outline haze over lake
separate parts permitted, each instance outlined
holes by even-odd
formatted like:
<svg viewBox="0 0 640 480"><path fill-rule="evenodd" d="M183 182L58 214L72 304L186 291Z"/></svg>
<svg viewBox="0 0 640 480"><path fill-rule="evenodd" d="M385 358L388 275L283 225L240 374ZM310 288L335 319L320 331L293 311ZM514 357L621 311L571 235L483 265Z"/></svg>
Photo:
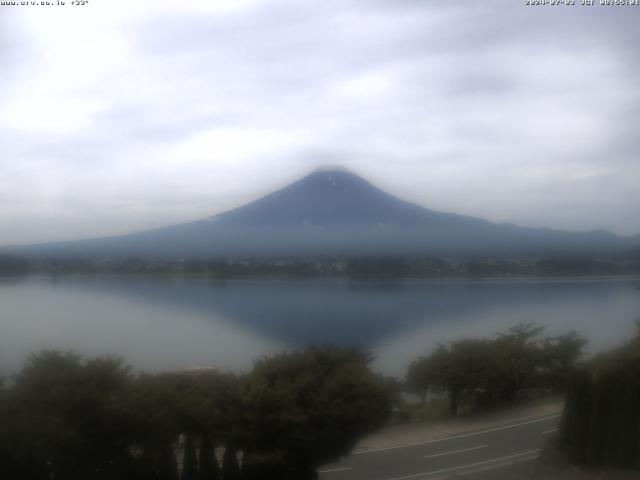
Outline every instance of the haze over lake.
<svg viewBox="0 0 640 480"><path fill-rule="evenodd" d="M311 344L353 346L369 350L376 355L374 367L385 374L402 376L410 361L428 352L436 343L468 335L490 336L518 323L531 322L547 325L550 335L574 329L589 339L589 350L596 351L620 343L633 333L640 306L640 280L634 277L419 279L376 281L349 280L345 278L299 279L248 279L222 280L201 277L97 276L30 277L23 279L3 279L0 286L0 373L11 373L18 369L27 355L43 348L73 349L82 354L113 354L122 356L137 369L154 371L204 365L244 372L261 355Z"/></svg>

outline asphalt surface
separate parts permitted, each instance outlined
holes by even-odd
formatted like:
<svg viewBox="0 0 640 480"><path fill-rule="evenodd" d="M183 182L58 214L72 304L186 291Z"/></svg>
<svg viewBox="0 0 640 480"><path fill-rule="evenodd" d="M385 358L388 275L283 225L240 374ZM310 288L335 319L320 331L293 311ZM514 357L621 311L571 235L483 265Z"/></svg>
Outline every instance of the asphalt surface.
<svg viewBox="0 0 640 480"><path fill-rule="evenodd" d="M425 442L384 448L358 451L340 462L322 467L319 471L321 480L431 480L453 478L468 478L473 480L506 479L506 480L532 478L534 474L536 460L546 441L556 432L559 419L559 414L547 417L524 420L506 425Z"/></svg>

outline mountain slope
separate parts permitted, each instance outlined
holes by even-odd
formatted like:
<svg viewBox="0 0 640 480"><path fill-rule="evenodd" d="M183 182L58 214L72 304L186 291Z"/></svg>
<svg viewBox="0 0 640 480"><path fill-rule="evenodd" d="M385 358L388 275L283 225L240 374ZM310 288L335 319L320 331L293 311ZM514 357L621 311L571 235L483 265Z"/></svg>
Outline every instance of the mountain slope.
<svg viewBox="0 0 640 480"><path fill-rule="evenodd" d="M401 225L422 225L427 223L456 222L464 217L436 212L399 199L379 189L360 177L343 170L319 170L280 190L266 196L257 201L223 214L219 217L229 224L255 226L298 226L302 225L331 226ZM473 221L484 222L477 219Z"/></svg>
<svg viewBox="0 0 640 480"><path fill-rule="evenodd" d="M377 188L358 176L343 170L335 169L314 172L284 188L243 206L205 220L122 236L81 241L46 244L12 249L24 254L54 256L85 256L202 257L227 256L396 254L467 255L525 255L551 253L608 253L631 245L632 240L601 231L583 233L517 227L509 224L496 224L481 219L433 211L399 199Z"/></svg>

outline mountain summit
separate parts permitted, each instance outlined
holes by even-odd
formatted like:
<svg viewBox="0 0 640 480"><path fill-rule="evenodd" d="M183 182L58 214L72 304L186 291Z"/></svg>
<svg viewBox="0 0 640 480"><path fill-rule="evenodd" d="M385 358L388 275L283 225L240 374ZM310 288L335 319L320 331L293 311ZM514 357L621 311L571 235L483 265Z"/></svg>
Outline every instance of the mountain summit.
<svg viewBox="0 0 640 480"><path fill-rule="evenodd" d="M359 176L342 169L327 169L317 171L281 189L248 204L204 220L124 236L48 244L12 249L20 253L35 255L84 257L97 256L183 257L329 255L528 255L551 253L585 253L610 252L629 245L633 241L607 232L571 232L517 227L509 224L496 224L482 219L435 211L404 201L381 190Z"/></svg>
<svg viewBox="0 0 640 480"><path fill-rule="evenodd" d="M355 174L343 169L325 169L316 171L282 189L268 195L256 201L216 217L231 224L253 226L292 226L311 225L328 227L333 226L394 225L417 225L444 215L399 199L379 189Z"/></svg>

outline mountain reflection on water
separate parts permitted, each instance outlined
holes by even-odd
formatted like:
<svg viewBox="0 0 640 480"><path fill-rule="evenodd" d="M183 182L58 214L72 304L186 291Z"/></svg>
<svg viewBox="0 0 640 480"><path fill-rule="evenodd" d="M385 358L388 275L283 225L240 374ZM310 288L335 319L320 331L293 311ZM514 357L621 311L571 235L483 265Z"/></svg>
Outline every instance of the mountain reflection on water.
<svg viewBox="0 0 640 480"><path fill-rule="evenodd" d="M136 367L148 369L179 368L194 364L208 364L236 370L243 370L258 356L275 351L309 345L334 345L358 347L373 352L377 358L375 365L382 372L400 375L412 359L427 352L435 343L467 335L490 335L521 322L532 322L548 325L550 334L574 329L588 337L592 349L600 349L620 341L633 329L633 321L640 316L640 296L636 290L637 280L626 278L569 278L352 280L341 278L303 279L242 279L224 280L194 277L70 276L54 278L37 277L18 282L0 284L0 323L3 333L0 343L0 368L15 368L28 352L41 347L73 348L84 353L112 353L122 355Z"/></svg>

